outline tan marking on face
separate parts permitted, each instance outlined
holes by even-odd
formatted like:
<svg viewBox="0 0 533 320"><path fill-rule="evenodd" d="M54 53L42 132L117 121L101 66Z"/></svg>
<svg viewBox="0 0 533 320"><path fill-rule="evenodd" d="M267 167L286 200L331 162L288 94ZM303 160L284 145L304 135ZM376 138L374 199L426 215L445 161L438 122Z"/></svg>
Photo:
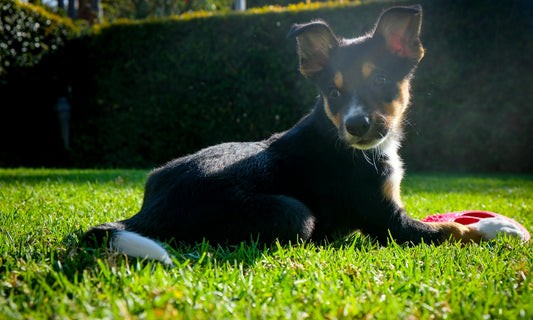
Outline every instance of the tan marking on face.
<svg viewBox="0 0 533 320"><path fill-rule="evenodd" d="M341 122L341 115L340 113L335 115L331 111L328 100L325 97L324 99L324 107L327 115L337 128L340 128Z"/></svg>
<svg viewBox="0 0 533 320"><path fill-rule="evenodd" d="M401 121L402 116L407 107L408 102L410 97L409 90L409 83L407 79L398 84L399 94L397 98L393 101L389 103L384 103L384 109L386 116L387 120L391 126L397 126Z"/></svg>
<svg viewBox="0 0 533 320"><path fill-rule="evenodd" d="M365 79L369 77L372 72L374 71L375 67L375 65L371 62L365 62L362 67L362 73Z"/></svg>
<svg viewBox="0 0 533 320"><path fill-rule="evenodd" d="M479 243L483 238L480 232L474 228L467 226L454 222L426 222L426 224L430 226L434 229L441 232L445 233L443 241L449 240L449 239L463 243L467 244L472 242Z"/></svg>
<svg viewBox="0 0 533 320"><path fill-rule="evenodd" d="M338 70L334 77L334 82L337 88L340 89L343 87L343 76L341 72L339 71Z"/></svg>

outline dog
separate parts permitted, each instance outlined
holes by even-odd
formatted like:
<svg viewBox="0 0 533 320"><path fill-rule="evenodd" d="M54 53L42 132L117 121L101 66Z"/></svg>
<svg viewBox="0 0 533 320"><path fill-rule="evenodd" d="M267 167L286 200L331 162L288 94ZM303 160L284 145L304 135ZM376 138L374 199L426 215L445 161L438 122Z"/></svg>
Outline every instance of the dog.
<svg viewBox="0 0 533 320"><path fill-rule="evenodd" d="M85 241L95 241L100 245L106 237L111 248L127 255L172 263L170 256L158 240L191 243L206 241L212 244L230 245L250 240L268 244L278 240L282 243L319 242L347 237L357 231L366 233L385 245L391 236L397 243L441 243L449 240L467 243L493 239L500 233L517 236L519 232L515 226L502 219L486 219L470 226L452 222L429 223L416 220L407 215L400 197L400 185L404 171L398 152L402 135L402 122L410 97L409 87L414 71L424 54L420 39L422 8L417 6L394 7L382 12L372 32L355 39L344 39L336 36L326 22L320 20L292 26L287 36L296 38L301 74L317 86L319 96L313 110L292 128L260 142L219 144L174 160L152 171L147 179L142 207L137 214L126 220L92 227L84 235Z"/></svg>

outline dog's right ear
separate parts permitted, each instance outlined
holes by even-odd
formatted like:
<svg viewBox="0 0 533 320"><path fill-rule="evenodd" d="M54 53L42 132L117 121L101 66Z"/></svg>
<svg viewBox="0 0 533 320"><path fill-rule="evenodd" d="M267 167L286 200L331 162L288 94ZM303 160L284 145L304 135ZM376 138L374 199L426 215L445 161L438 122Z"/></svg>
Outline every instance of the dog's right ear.
<svg viewBox="0 0 533 320"><path fill-rule="evenodd" d="M325 67L329 60L331 50L339 46L339 41L328 26L324 21L319 20L306 24L294 24L286 37L296 37L297 39L298 52L300 60L300 70L303 75L310 79L314 79L317 74Z"/></svg>
<svg viewBox="0 0 533 320"><path fill-rule="evenodd" d="M421 60L424 54L423 48L420 42L420 35L422 19L422 7L418 5L406 7L393 7L383 12L378 21L373 37L376 38L382 37L388 50L393 54L402 58L407 58L417 63Z"/></svg>

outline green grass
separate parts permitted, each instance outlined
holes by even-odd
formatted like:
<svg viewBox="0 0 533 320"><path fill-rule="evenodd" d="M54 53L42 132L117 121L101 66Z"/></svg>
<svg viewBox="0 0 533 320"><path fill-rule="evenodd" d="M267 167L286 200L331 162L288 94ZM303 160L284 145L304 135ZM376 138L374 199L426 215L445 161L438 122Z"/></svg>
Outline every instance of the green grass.
<svg viewBox="0 0 533 320"><path fill-rule="evenodd" d="M380 247L366 237L357 235L347 241L326 246L312 245L262 248L253 245L228 248L212 247L205 244L180 249L176 254L176 267L169 268L157 263L132 259L100 250L84 250L76 247L77 239L89 226L130 216L140 207L146 171L126 170L84 170L0 169L0 319L84 319L88 318L149 319L242 319L246 318L287 319L375 319L533 319L533 249L514 240L501 238L494 242L462 247L451 243L438 247L427 245L409 247L394 245ZM502 213L524 224L530 231L533 218L533 177L501 175L412 175L407 176L403 186L404 200L409 211L417 219L430 214L469 209L481 209Z"/></svg>

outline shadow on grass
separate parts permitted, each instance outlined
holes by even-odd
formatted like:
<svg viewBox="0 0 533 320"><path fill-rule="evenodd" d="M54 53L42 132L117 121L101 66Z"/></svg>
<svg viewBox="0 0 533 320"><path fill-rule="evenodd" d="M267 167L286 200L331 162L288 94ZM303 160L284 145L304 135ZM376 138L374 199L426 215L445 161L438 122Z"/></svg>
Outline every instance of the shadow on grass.
<svg viewBox="0 0 533 320"><path fill-rule="evenodd" d="M238 245L212 245L204 241L202 243L190 244L172 242L164 244L174 261L174 266L168 266L159 262L138 258L130 257L107 248L107 239L102 246L96 247L79 242L84 233L79 229L77 232L69 234L63 239L63 245L65 249L61 250L58 254L62 272L71 279L81 276L84 270L98 270L103 267L116 268L124 264L138 268L151 267L159 265L170 269L176 267L189 269L194 272L201 268L207 268L228 264L232 266L240 266L244 269L251 269L257 262L269 257L276 259L294 259L303 252L310 251L332 250L334 251L347 249L364 252L379 248L378 242L367 236L358 233L348 238L329 243L318 244L314 243L286 244L281 244L277 241L271 245L262 244L255 241L242 242Z"/></svg>

